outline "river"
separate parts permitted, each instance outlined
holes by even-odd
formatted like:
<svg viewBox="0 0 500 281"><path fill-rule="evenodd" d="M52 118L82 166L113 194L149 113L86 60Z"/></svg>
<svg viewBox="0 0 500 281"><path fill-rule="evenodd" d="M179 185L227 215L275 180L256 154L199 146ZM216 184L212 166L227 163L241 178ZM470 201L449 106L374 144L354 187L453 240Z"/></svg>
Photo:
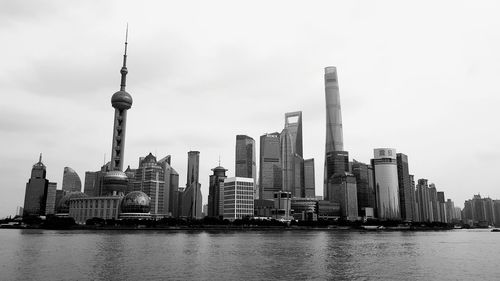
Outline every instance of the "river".
<svg viewBox="0 0 500 281"><path fill-rule="evenodd" d="M0 280L267 280L271 279L292 280L500 280L500 233L494 233L487 230L464 230L409 232L307 231L298 230L292 231L159 231L149 230L127 231L101 231L79 230L64 231L1 229L0 234Z"/></svg>

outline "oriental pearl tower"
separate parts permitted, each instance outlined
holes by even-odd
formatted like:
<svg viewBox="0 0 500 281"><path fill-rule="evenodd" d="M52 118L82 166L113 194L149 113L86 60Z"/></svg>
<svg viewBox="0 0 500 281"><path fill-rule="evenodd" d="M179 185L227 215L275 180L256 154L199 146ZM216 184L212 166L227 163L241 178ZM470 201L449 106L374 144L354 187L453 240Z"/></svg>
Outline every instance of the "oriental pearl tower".
<svg viewBox="0 0 500 281"><path fill-rule="evenodd" d="M127 115L127 111L131 108L133 101L131 95L125 91L126 85L126 76L128 72L126 65L127 60L128 26L127 27L125 45L125 49L123 57L123 65L120 71L121 75L121 79L120 90L113 94L111 101L113 108L115 108L112 147L110 171L105 174L103 180L103 195L123 195L126 191L128 183L127 175L123 171L123 165L125 142L125 138Z"/></svg>

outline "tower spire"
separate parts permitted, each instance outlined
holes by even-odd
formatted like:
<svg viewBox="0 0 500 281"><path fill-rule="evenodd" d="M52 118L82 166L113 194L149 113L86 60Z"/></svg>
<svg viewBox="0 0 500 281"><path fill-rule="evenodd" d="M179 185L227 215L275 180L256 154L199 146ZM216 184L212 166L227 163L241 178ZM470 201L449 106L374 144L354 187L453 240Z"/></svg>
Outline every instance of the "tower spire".
<svg viewBox="0 0 500 281"><path fill-rule="evenodd" d="M39 163L42 163L42 153L40 153L39 158Z"/></svg>
<svg viewBox="0 0 500 281"><path fill-rule="evenodd" d="M128 72L126 65L127 57L128 36L128 24L127 22L126 32L125 45L123 59L123 65L120 72L121 74L121 78L120 91L125 91L126 83L126 76Z"/></svg>

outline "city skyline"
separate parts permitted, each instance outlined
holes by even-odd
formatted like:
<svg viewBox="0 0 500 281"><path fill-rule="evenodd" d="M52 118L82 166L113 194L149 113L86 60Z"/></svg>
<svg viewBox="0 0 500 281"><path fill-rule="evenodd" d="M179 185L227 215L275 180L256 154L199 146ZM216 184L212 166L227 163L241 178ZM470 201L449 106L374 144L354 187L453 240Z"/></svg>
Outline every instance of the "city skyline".
<svg viewBox="0 0 500 281"><path fill-rule="evenodd" d="M234 7L236 13L222 17L235 21L235 29L205 33L210 28L220 27L223 22L213 19L203 28L203 8L194 12L200 19L191 25L180 16L169 17L153 13L161 23L157 29L154 23L141 20L144 15L129 3L121 7L112 2L104 4L103 11L120 10L122 15L104 19L94 14L91 6L83 5L67 25L63 14L76 5L58 4L52 19L39 24L34 19L48 15L53 7L34 4L29 11L10 2L2 13L0 34L9 43L1 47L10 55L0 69L0 90L11 97L1 105L2 156L3 190L14 196L0 201L0 217L13 214L17 206L22 206L26 180L38 154L43 153L48 177L61 187L63 167L70 166L82 177L88 171L97 171L103 164L103 154L109 162L110 120L109 95L116 90L117 66L123 60L118 51L122 43L124 22L131 22L130 59L130 88L134 95L134 107L127 125L127 146L124 165L136 168L137 159L152 151L158 159L172 154L172 165L184 180L187 166L186 153L191 150L201 151L200 176L204 204L208 193L208 178L221 155L221 165L229 169L227 176L234 177L234 136L240 133L257 140L262 134L282 130L282 114L293 111L303 111L304 156L316 159L316 195L322 194L325 127L323 68L332 65L337 67L342 107L344 146L350 158L369 164L374 147L393 147L408 156L410 173L417 179L426 178L459 207L475 193L500 199L493 177L500 155L496 146L500 138L491 131L498 116L493 106L498 103L493 82L500 72L494 65L498 43L491 40L500 23L487 16L476 18L478 25L466 26L458 15L476 11L465 7L447 23L438 23L439 13L413 6L389 18L401 21L400 28L378 21L371 27L356 20L371 22L370 7L346 6L346 11L362 14L361 20L352 14L331 20L338 23L344 20L353 27L339 32L338 40L319 38L323 31L333 32L323 26L327 19L318 19L325 13L319 6L308 6L314 17L298 20L299 6L291 4L291 15L283 15L284 23L271 23L272 13L264 12L265 25L248 26L249 16L260 11L252 5L248 15ZM430 21L417 28L411 21L410 8L425 13ZM252 44L236 31L239 26L253 38L268 40L270 44ZM480 186L466 174L484 173L484 180ZM235 109L224 106L217 113L210 109L220 103L232 103ZM28 51L33 47L25 40L36 41L43 39L36 52ZM474 38L476 44L462 45L462 38ZM348 30L355 30L363 39L350 38ZM374 40L369 31L376 31L384 40ZM382 8L375 8L376 16L386 16ZM180 15L187 13L189 7L179 6ZM205 8L216 14L216 5ZM97 20L97 24L88 25L88 18ZM300 25L307 20L312 21L301 30ZM436 6L436 11L446 12L445 7ZM271 4L270 11L277 11L277 4ZM294 41L303 42L295 47L289 47ZM396 32L406 28L411 30L404 34ZM266 104L259 103L259 99L268 99ZM479 29L484 36L474 35ZM439 31L448 31L443 38ZM416 33L421 29L428 35ZM481 144L471 147L475 140ZM413 46L420 39L428 39Z"/></svg>

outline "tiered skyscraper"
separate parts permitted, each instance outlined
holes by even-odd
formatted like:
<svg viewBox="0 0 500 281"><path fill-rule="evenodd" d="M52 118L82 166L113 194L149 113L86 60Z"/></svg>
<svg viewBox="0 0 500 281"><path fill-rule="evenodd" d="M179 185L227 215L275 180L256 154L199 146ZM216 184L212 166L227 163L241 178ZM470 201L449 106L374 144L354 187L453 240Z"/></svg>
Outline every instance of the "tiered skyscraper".
<svg viewBox="0 0 500 281"><path fill-rule="evenodd" d="M105 174L103 178L103 193L106 195L123 194L127 191L128 183L128 177L123 171L123 166L125 143L125 139L127 116L127 111L131 108L133 101L131 95L126 90L126 75L128 74L128 70L126 66L127 58L127 37L126 35L125 45L125 49L123 57L123 65L120 71L121 77L120 90L112 95L111 102L113 108L115 108L112 144L111 163L110 171Z"/></svg>
<svg viewBox="0 0 500 281"><path fill-rule="evenodd" d="M26 185L24 205L24 215L32 215L41 216L54 213L56 194L56 183L49 182L46 178L46 167L42 161L42 155L40 154L39 161L33 165L30 179Z"/></svg>
<svg viewBox="0 0 500 281"><path fill-rule="evenodd" d="M341 110L340 101L338 80L336 67L331 66L325 68L325 72L324 76L325 86L326 114L326 137L325 154L324 177L324 187L323 194L325 200L331 200L327 187L329 178L336 173L340 173L348 171L348 157L347 152L343 151L343 136Z"/></svg>
<svg viewBox="0 0 500 281"><path fill-rule="evenodd" d="M210 217L219 217L223 216L224 190L223 191L224 185L224 181L227 177L226 175L227 169L219 165L212 170L214 175L210 175L209 180L209 191L208 200L207 215Z"/></svg>

